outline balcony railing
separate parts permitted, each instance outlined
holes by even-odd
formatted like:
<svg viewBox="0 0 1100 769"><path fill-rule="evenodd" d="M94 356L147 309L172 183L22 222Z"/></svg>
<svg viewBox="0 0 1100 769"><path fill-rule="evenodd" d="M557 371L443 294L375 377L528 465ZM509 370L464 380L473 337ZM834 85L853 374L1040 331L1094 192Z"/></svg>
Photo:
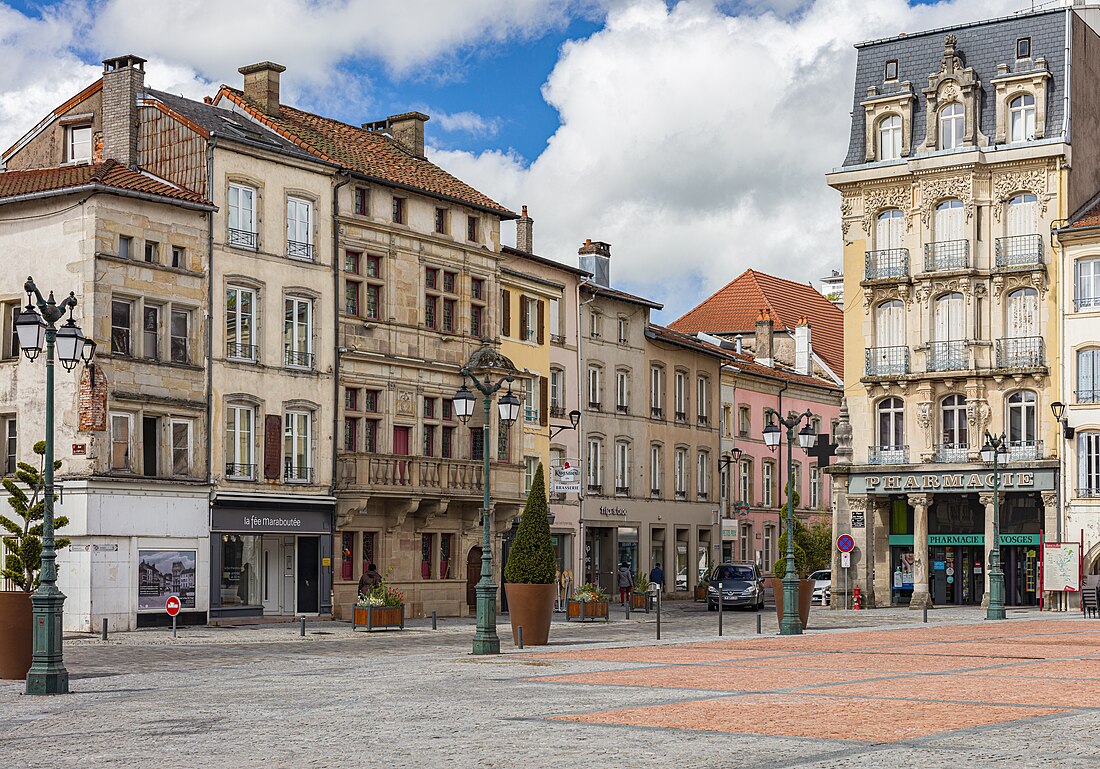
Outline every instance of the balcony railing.
<svg viewBox="0 0 1100 769"><path fill-rule="evenodd" d="M687 423L687 416L686 412L681 411L677 411L675 414L675 421L679 423Z"/></svg>
<svg viewBox="0 0 1100 769"><path fill-rule="evenodd" d="M1100 497L1100 487L1096 488L1090 487L1076 488L1076 496L1080 498L1095 498Z"/></svg>
<svg viewBox="0 0 1100 769"><path fill-rule="evenodd" d="M285 347L285 364L288 366L313 369L313 353L297 351Z"/></svg>
<svg viewBox="0 0 1100 769"><path fill-rule="evenodd" d="M564 502L566 499L566 492L560 492L550 491L549 494L549 501L554 502Z"/></svg>
<svg viewBox="0 0 1100 769"><path fill-rule="evenodd" d="M257 359L258 346L254 345L245 345L241 344L227 343L226 353L226 357L230 359L241 361L255 362Z"/></svg>
<svg viewBox="0 0 1100 769"><path fill-rule="evenodd" d="M1091 390L1079 390L1075 392L1076 402L1079 403L1095 403L1100 402L1100 390L1096 389Z"/></svg>
<svg viewBox="0 0 1100 769"><path fill-rule="evenodd" d="M703 501L703 502L707 501L708 497L708 493L704 491L697 492L697 497L698 501Z"/></svg>
<svg viewBox="0 0 1100 769"><path fill-rule="evenodd" d="M890 278L900 278L909 276L909 253L907 248L898 248L869 251L865 253L865 279L870 280Z"/></svg>
<svg viewBox="0 0 1100 769"><path fill-rule="evenodd" d="M657 419L663 419L663 409L658 407L651 407L651 417Z"/></svg>
<svg viewBox="0 0 1100 769"><path fill-rule="evenodd" d="M311 243L300 242L296 241L287 241L287 256L291 258L313 261L313 247Z"/></svg>
<svg viewBox="0 0 1100 769"><path fill-rule="evenodd" d="M968 445L963 443L945 443L934 446L936 462L964 462L968 461L969 449Z"/></svg>
<svg viewBox="0 0 1100 769"><path fill-rule="evenodd" d="M1045 365L1044 360L1044 339L1039 337L998 338L995 343L995 367L1001 369L1041 367Z"/></svg>
<svg viewBox="0 0 1100 769"><path fill-rule="evenodd" d="M399 496L412 494L464 496L474 498L482 494L483 466L481 461L404 456L373 453L360 453L342 456L339 461L339 482L344 487L355 486L366 487L373 491L387 492ZM522 496L523 482L523 467L494 462L492 466L492 493L514 498Z"/></svg>
<svg viewBox="0 0 1100 769"><path fill-rule="evenodd" d="M564 406L558 405L550 405L550 418L565 418L566 414Z"/></svg>
<svg viewBox="0 0 1100 769"><path fill-rule="evenodd" d="M868 463L875 465L907 464L909 460L909 446L870 446L868 449Z"/></svg>
<svg viewBox="0 0 1100 769"><path fill-rule="evenodd" d="M539 412L537 408L524 407L524 418L526 422L539 422Z"/></svg>
<svg viewBox="0 0 1100 769"><path fill-rule="evenodd" d="M227 479L234 480L252 480L255 478L256 464L227 463L225 473Z"/></svg>
<svg viewBox="0 0 1100 769"><path fill-rule="evenodd" d="M705 414L701 414L697 415L697 425L703 426L707 426L709 423L709 416Z"/></svg>
<svg viewBox="0 0 1100 769"><path fill-rule="evenodd" d="M925 263L924 268L926 272L957 270L970 268L969 251L969 240L953 240L925 244Z"/></svg>
<svg viewBox="0 0 1100 769"><path fill-rule="evenodd" d="M297 466L288 464L284 466L284 482L291 483L311 483L313 475L313 467Z"/></svg>
<svg viewBox="0 0 1100 769"><path fill-rule="evenodd" d="M1008 441L1008 461L1032 461L1042 459L1042 441L1033 440L1029 441Z"/></svg>
<svg viewBox="0 0 1100 769"><path fill-rule="evenodd" d="M560 345L565 345L565 335L551 334L550 339L551 344Z"/></svg>
<svg viewBox="0 0 1100 769"><path fill-rule="evenodd" d="M682 490L676 490L674 496L676 500L686 500L687 496L686 491Z"/></svg>
<svg viewBox="0 0 1100 769"><path fill-rule="evenodd" d="M257 247L257 233L253 231L228 228L228 245L254 249Z"/></svg>
<svg viewBox="0 0 1100 769"><path fill-rule="evenodd" d="M626 414L630 413L629 412L629 408L628 404L616 404L616 413Z"/></svg>
<svg viewBox="0 0 1100 769"><path fill-rule="evenodd" d="M621 485L616 484L615 490L615 494L619 496L627 496L629 493L629 486Z"/></svg>
<svg viewBox="0 0 1100 769"><path fill-rule="evenodd" d="M1074 296L1074 307L1075 311L1079 311L1083 309L1093 309L1100 308L1100 296Z"/></svg>
<svg viewBox="0 0 1100 769"><path fill-rule="evenodd" d="M960 340L948 341L931 342L929 345L927 370L935 372L959 371L968 369L968 342Z"/></svg>
<svg viewBox="0 0 1100 769"><path fill-rule="evenodd" d="M653 498L661 498L662 493L660 489L651 489L650 496Z"/></svg>
<svg viewBox="0 0 1100 769"><path fill-rule="evenodd" d="M999 238L995 242L995 267L1005 269L1026 269L1041 266L1043 262L1043 237L1038 234L1030 234Z"/></svg>
<svg viewBox="0 0 1100 769"><path fill-rule="evenodd" d="M601 403L597 401L589 401L588 406L589 410L596 411L601 411Z"/></svg>
<svg viewBox="0 0 1100 769"><path fill-rule="evenodd" d="M890 347L875 347L867 348L865 352L865 376L892 376L908 374L910 363L910 349L905 346L892 346Z"/></svg>
<svg viewBox="0 0 1100 769"><path fill-rule="evenodd" d="M589 483L587 486L587 491L591 494L602 495L602 484L596 484Z"/></svg>

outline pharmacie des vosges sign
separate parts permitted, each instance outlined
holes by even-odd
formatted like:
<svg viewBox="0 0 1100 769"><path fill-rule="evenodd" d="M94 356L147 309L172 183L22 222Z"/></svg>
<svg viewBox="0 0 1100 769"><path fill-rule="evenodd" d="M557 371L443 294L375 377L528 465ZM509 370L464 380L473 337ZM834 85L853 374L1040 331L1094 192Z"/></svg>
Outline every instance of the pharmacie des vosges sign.
<svg viewBox="0 0 1100 769"><path fill-rule="evenodd" d="M936 493L958 493L992 491L994 486L994 476L992 471L974 471L948 472L915 472L860 474L853 473L850 477L848 494L874 494L915 492ZM1023 471L1001 471L998 486L1001 491L1049 491L1055 488L1054 468L1042 468Z"/></svg>

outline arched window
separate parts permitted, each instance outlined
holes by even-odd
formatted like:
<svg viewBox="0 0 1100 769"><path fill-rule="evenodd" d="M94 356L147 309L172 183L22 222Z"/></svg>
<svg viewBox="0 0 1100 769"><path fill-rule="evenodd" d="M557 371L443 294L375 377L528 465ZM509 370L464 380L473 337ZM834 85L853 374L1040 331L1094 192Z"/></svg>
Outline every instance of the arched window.
<svg viewBox="0 0 1100 769"><path fill-rule="evenodd" d="M900 249L902 245L903 215L899 209L888 209L879 214L876 221L875 246L877 250Z"/></svg>
<svg viewBox="0 0 1100 769"><path fill-rule="evenodd" d="M957 199L947 199L936 205L934 223L934 241L939 242L954 241L964 239L963 226L963 203Z"/></svg>
<svg viewBox="0 0 1100 769"><path fill-rule="evenodd" d="M1074 279L1075 283L1074 296L1075 310L1100 307L1100 258L1084 258L1076 261L1074 267Z"/></svg>
<svg viewBox="0 0 1100 769"><path fill-rule="evenodd" d="M1038 317L1038 295L1036 290L1032 288L1022 288L1009 292L1006 303L1006 337L1013 338L1035 337L1039 335Z"/></svg>
<svg viewBox="0 0 1100 769"><path fill-rule="evenodd" d="M878 144L877 159L882 160L894 160L901 157L902 141L902 127L901 118L896 115L891 115L882 119L878 125Z"/></svg>
<svg viewBox="0 0 1100 769"><path fill-rule="evenodd" d="M1036 396L1033 391L1022 390L1014 393L1007 398L1007 436L1010 452L1010 458L1014 459L1035 458L1036 440Z"/></svg>
<svg viewBox="0 0 1100 769"><path fill-rule="evenodd" d="M1009 103L1010 142L1022 142L1032 140L1035 134L1035 98L1029 94L1024 94L1012 99Z"/></svg>
<svg viewBox="0 0 1100 769"><path fill-rule="evenodd" d="M871 460L886 464L905 462L906 447L904 441L904 414L903 401L895 396L881 400L877 407L877 450L872 453Z"/></svg>
<svg viewBox="0 0 1100 769"><path fill-rule="evenodd" d="M942 442L942 450L946 454L941 461L966 461L966 450L969 445L968 437L967 404L965 396L958 394L945 397L941 404Z"/></svg>
<svg viewBox="0 0 1100 769"><path fill-rule="evenodd" d="M939 113L940 131L940 150L956 148L962 146L964 131L964 113L963 106L956 101L942 108Z"/></svg>
<svg viewBox="0 0 1100 769"><path fill-rule="evenodd" d="M896 299L883 302L877 306L875 314L875 341L877 347L891 347L904 346L905 342L904 329L904 316L903 303Z"/></svg>
<svg viewBox="0 0 1100 769"><path fill-rule="evenodd" d="M1077 367L1077 378L1076 399L1078 403L1093 403L1100 402L1100 349L1094 348L1088 348L1077 351L1076 359Z"/></svg>
<svg viewBox="0 0 1100 769"><path fill-rule="evenodd" d="M954 292L942 295L935 300L934 310L935 332L935 341L940 342L959 341L965 338L964 328L963 297L961 293Z"/></svg>
<svg viewBox="0 0 1100 769"><path fill-rule="evenodd" d="M1011 237L1026 235L1032 235L1038 232L1038 208L1036 195L1027 193L1016 195L1009 199L1008 203L1006 221L1006 236Z"/></svg>

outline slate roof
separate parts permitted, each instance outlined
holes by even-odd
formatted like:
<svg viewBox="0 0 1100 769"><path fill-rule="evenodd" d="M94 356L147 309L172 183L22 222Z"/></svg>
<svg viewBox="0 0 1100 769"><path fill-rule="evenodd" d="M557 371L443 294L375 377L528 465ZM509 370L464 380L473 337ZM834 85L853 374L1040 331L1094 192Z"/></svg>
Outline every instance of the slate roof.
<svg viewBox="0 0 1100 769"><path fill-rule="evenodd" d="M1045 57L1050 75L1047 106L1045 139L1061 136L1064 110L1065 13L1073 12L1063 7L876 40L858 44L850 144L843 166L865 164L865 109L860 103L867 99L868 87L877 86L880 95L896 94L904 80L912 82L913 106L911 148L913 152L924 143L926 135L926 107L922 89L928 87L928 78L939 71L944 49L944 40L948 32L957 36L957 52L962 56L964 66L973 68L975 76L981 81L980 130L992 142L995 137L995 85L991 82L997 75L997 64L1008 64L1010 74L1027 70L1015 60L1016 40L1022 37L1031 37L1032 58ZM897 84L883 83L885 62L896 59L898 63Z"/></svg>
<svg viewBox="0 0 1100 769"><path fill-rule="evenodd" d="M104 192L121 191L136 192L204 206L212 207L209 201L192 191L163 182L127 168L113 159L102 163L39 169L0 172L0 203L20 196L44 193L87 190Z"/></svg>
<svg viewBox="0 0 1100 769"><path fill-rule="evenodd" d="M793 330L802 316L807 316L812 329L812 348L839 377L843 371L843 312L811 286L749 269L670 325L672 329L684 333L702 332L714 335L731 335L739 333L754 333L757 316L763 308L771 311L777 331Z"/></svg>
<svg viewBox="0 0 1100 769"><path fill-rule="evenodd" d="M701 341L691 336L677 332L670 328L653 323L649 323L646 329L647 335L654 339L727 360L731 360L733 356L731 352L712 344Z"/></svg>
<svg viewBox="0 0 1100 769"><path fill-rule="evenodd" d="M214 100L215 106L224 97L245 111L253 118L309 153L369 177L492 212L507 219L516 218L516 214L429 161L410 154L389 136L281 104L277 118L267 114L246 98L240 90L223 85Z"/></svg>
<svg viewBox="0 0 1100 769"><path fill-rule="evenodd" d="M632 303L658 310L662 309L663 305L654 301L625 292L591 283L587 283L582 286L584 290L594 294Z"/></svg>

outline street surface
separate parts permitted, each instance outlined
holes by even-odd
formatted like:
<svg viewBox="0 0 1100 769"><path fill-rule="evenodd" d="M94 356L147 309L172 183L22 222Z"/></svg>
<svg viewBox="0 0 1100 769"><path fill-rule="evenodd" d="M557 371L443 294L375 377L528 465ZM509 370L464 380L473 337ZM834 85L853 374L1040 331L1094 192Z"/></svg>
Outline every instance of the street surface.
<svg viewBox="0 0 1100 769"><path fill-rule="evenodd" d="M353 632L347 623L311 623L303 639L296 624L180 629L178 639L160 629L65 640L73 694L49 698L25 697L20 682L0 682L0 740L3 767L503 767L769 767L1094 767L1100 764L1100 619L1012 609L1006 622L987 623L977 609L936 609L924 625L920 614L903 609L838 612L813 608L810 631L802 637L778 638L774 610L762 612L763 635L756 635L756 613L725 611L723 639L717 636L717 614L691 602L666 602L662 618L662 641L655 641L655 616L634 612L628 622L616 605L611 623L554 623L549 647L515 650L505 616L500 626L504 654L491 658L469 656L473 620L441 620L439 631L419 619L404 631Z"/></svg>

